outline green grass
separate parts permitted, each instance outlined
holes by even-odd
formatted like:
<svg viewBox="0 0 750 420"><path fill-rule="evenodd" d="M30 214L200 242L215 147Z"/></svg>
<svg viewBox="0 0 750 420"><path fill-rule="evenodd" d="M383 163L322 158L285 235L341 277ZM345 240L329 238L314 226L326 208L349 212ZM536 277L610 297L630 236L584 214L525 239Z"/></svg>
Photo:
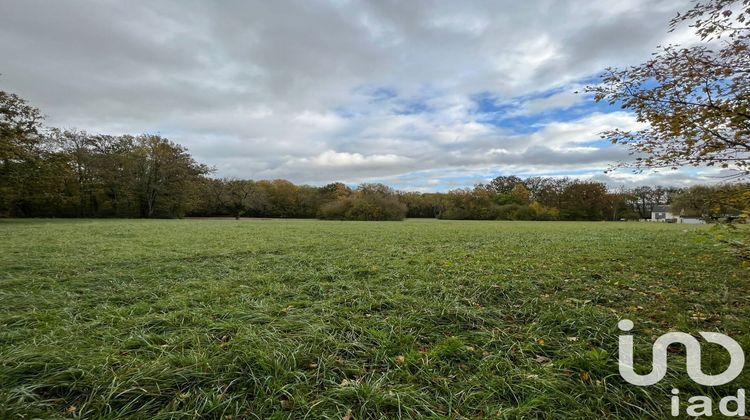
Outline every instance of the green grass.
<svg viewBox="0 0 750 420"><path fill-rule="evenodd" d="M150 220L0 220L0 417L171 418L342 418L349 412L353 418L437 417L472 418L660 418L668 415L670 387L679 386L684 396L704 394L716 397L750 386L750 376L744 373L732 384L711 390L694 385L685 374L684 355L678 350L670 358L670 374L656 386L642 388L626 384L617 374L617 320L628 317L636 323L637 361L650 367L650 340L672 329L693 333L708 330L728 333L750 350L750 286L747 269L712 241L699 241L700 226L636 223L494 222L414 220L403 222L377 222ZM725 352L705 344L703 365L707 372L724 370Z"/></svg>

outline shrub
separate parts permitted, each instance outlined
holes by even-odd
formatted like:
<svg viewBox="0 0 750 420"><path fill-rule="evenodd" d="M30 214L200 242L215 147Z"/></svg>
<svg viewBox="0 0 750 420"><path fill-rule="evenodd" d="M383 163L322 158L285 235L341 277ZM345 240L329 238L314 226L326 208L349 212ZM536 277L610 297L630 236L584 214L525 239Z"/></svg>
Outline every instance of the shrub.
<svg viewBox="0 0 750 420"><path fill-rule="evenodd" d="M403 220L407 213L407 206L401 202L389 187L379 184L364 184L349 196L339 198L333 201L323 204L318 211L318 217L322 219L335 220L357 220L364 221Z"/></svg>
<svg viewBox="0 0 750 420"><path fill-rule="evenodd" d="M485 190L476 188L473 190L458 190L450 191L446 196L445 203L445 207L438 217L441 219L449 219L458 220L462 219L479 220L492 220L498 218L498 206L493 200L492 194Z"/></svg>
<svg viewBox="0 0 750 420"><path fill-rule="evenodd" d="M546 221L557 220L559 217L559 209L555 208L546 207L537 202L532 202L528 207L534 212L534 220Z"/></svg>
<svg viewBox="0 0 750 420"><path fill-rule="evenodd" d="M534 220L536 215L534 211L527 205L519 204L508 204L497 207L497 220Z"/></svg>
<svg viewBox="0 0 750 420"><path fill-rule="evenodd" d="M319 208L317 214L317 218L327 220L344 220L345 216L348 206L348 197L344 197L322 204Z"/></svg>

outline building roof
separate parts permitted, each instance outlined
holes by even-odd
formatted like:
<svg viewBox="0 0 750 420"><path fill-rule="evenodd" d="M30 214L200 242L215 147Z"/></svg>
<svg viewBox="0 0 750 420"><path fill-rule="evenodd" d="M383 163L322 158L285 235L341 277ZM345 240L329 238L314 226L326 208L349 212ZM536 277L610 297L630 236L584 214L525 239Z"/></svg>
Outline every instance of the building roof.
<svg viewBox="0 0 750 420"><path fill-rule="evenodd" d="M658 205L653 208L652 212L662 212L667 213L665 212L670 212L670 206L668 205Z"/></svg>

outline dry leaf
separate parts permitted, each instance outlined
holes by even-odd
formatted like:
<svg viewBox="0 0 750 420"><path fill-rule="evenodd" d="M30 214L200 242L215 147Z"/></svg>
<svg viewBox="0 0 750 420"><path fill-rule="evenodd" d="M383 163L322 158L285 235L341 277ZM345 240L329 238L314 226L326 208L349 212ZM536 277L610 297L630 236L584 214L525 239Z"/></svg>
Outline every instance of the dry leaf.
<svg viewBox="0 0 750 420"><path fill-rule="evenodd" d="M352 386L357 384L358 382L357 380L353 380L347 379L346 378L341 381L340 386Z"/></svg>

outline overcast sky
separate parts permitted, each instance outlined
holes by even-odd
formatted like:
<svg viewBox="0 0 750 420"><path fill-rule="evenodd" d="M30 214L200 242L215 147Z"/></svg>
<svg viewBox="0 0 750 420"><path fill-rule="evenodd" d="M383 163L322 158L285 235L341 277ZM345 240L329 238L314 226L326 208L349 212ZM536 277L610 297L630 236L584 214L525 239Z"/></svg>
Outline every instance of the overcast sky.
<svg viewBox="0 0 750 420"><path fill-rule="evenodd" d="M284 178L300 183L379 181L404 189L439 190L468 186L502 174L537 175L571 175L602 180L613 186L636 182L678 184L707 180L710 174L700 170L638 175L625 170L604 176L608 163L628 158L627 151L599 140L597 133L610 127L637 128L632 114L594 103L589 96L573 93L595 79L605 67L640 63L660 44L691 42L689 30L667 33L669 18L691 6L689 1L671 0L557 1L553 0L495 1L237 1L60 1L4 0L0 2L0 89L17 93L44 111L48 125L114 134L158 133L186 146L198 161L216 166L217 175L259 179Z"/></svg>

